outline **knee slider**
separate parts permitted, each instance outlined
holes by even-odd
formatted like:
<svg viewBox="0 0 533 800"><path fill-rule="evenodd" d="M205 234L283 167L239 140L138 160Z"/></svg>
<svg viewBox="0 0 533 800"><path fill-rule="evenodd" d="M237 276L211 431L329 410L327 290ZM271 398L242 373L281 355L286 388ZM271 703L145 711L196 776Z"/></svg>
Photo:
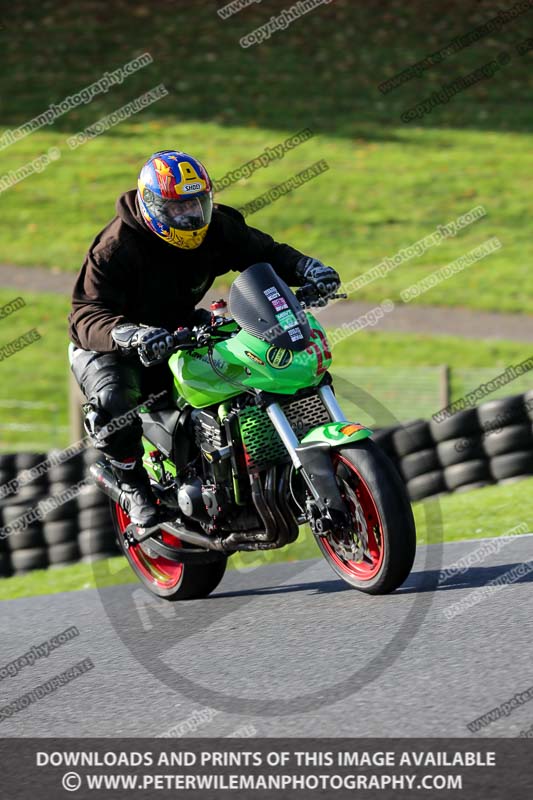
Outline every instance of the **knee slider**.
<svg viewBox="0 0 533 800"><path fill-rule="evenodd" d="M86 432L91 439L94 447L101 447L102 445L99 439L98 435L102 428L107 425L110 420L110 415L93 403L88 403L83 406L84 418L84 428Z"/></svg>
<svg viewBox="0 0 533 800"><path fill-rule="evenodd" d="M136 404L135 399L130 392L126 389L119 388L113 385L102 388L97 395L97 407L102 410L107 414L109 419L119 417L134 408Z"/></svg>
<svg viewBox="0 0 533 800"><path fill-rule="evenodd" d="M121 449L131 447L131 443L140 439L142 432L142 425L140 419L135 411L135 402L130 393L113 387L108 387L98 392L96 410L97 408L96 422L101 426L97 435L98 447L105 448L111 447Z"/></svg>

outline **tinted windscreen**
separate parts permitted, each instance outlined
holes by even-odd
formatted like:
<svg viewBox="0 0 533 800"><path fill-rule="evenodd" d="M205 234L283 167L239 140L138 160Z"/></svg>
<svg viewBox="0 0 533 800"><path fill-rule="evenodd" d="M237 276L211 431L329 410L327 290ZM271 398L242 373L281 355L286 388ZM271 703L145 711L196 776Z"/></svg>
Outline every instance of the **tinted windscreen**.
<svg viewBox="0 0 533 800"><path fill-rule="evenodd" d="M241 327L249 333L282 348L298 351L304 350L309 344L310 329L306 316L294 294L284 281L277 275L271 265L266 263L259 263L245 269L232 285L229 297L229 308L232 316Z"/></svg>

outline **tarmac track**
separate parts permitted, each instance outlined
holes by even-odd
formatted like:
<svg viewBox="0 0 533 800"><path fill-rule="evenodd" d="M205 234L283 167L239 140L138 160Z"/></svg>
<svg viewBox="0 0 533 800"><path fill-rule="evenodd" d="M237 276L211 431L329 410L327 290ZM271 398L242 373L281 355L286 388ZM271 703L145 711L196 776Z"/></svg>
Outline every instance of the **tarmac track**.
<svg viewBox="0 0 533 800"><path fill-rule="evenodd" d="M92 658L94 669L0 722L0 736L158 736L179 725L178 735L227 736L239 731L259 736L515 736L533 724L533 703L526 703L472 735L465 724L532 686L533 571L491 593L459 615L449 620L443 611L533 556L533 533L515 539L468 571L438 584L439 570L480 547L482 540L419 547L414 570L405 585L392 596L370 597L345 587L323 560L266 566L244 571L228 571L218 590L207 600L171 604L153 599L137 584L4 602L0 621L1 665L75 624L80 635L19 672L0 680L0 706L7 704L84 658Z"/></svg>

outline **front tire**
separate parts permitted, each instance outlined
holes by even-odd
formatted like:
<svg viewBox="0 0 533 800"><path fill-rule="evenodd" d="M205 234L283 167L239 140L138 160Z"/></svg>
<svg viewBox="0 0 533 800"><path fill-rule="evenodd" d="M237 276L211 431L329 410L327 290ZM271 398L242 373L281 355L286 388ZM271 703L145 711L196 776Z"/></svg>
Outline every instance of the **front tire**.
<svg viewBox="0 0 533 800"><path fill-rule="evenodd" d="M133 571L145 586L155 595L170 601L198 599L207 597L221 582L227 566L227 557L222 554L218 560L204 564L192 564L172 561L150 551L149 540L131 547L125 547L124 532L130 523L130 518L118 503L110 500L110 510L118 545L128 561ZM161 539L166 544L178 548L182 546L181 540L171 534L161 531Z"/></svg>
<svg viewBox="0 0 533 800"><path fill-rule="evenodd" d="M384 594L392 592L406 580L412 568L416 549L416 532L411 506L403 483L392 463L374 442L367 439L332 452L333 464L340 487L351 513L352 527L348 533L330 532L324 536L316 537L319 548L333 570L352 587L369 594Z"/></svg>

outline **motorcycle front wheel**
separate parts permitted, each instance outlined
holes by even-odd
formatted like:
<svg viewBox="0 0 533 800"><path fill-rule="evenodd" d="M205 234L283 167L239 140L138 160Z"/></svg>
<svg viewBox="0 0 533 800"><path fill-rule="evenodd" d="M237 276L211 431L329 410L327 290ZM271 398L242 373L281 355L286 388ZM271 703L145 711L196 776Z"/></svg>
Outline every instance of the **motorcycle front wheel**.
<svg viewBox="0 0 533 800"><path fill-rule="evenodd" d="M405 487L393 464L374 442L367 439L332 452L333 465L341 493L349 511L351 522L347 529L340 531L331 531L324 535L316 537L319 548L332 569L352 587L369 594L385 594L394 591L406 580L412 568L416 549L416 531L411 507Z"/></svg>

